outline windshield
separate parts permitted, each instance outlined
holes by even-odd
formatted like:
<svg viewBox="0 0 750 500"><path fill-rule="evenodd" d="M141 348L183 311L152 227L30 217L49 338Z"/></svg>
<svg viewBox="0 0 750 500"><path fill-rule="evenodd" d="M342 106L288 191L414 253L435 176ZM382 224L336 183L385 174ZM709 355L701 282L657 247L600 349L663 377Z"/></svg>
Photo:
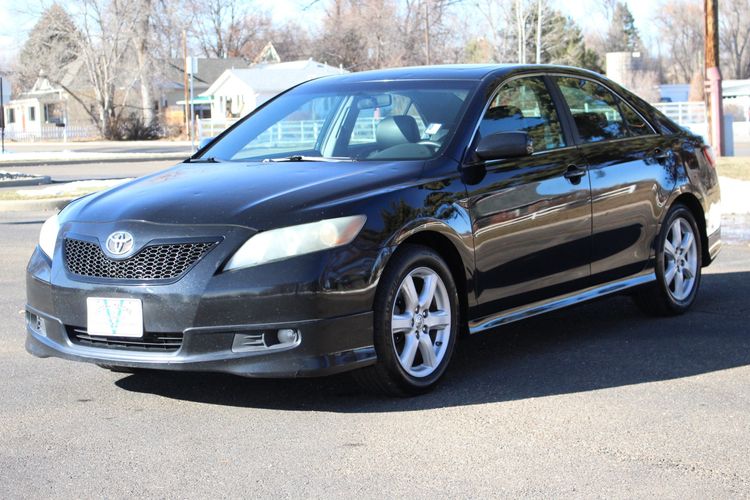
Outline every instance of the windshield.
<svg viewBox="0 0 750 500"><path fill-rule="evenodd" d="M304 85L278 97L251 115L194 161L248 161L399 160L429 159L438 156L448 143L463 114L468 95L475 86L475 82L450 80L446 81L404 81L352 83L334 86L317 83Z"/></svg>

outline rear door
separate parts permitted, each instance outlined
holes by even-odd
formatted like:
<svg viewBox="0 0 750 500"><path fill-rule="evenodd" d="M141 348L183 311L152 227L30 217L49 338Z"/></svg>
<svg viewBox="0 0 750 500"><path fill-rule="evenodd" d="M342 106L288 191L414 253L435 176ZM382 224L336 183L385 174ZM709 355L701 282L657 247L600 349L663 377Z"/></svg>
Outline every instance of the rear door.
<svg viewBox="0 0 750 500"><path fill-rule="evenodd" d="M545 76L525 76L502 83L492 98L479 126L477 138L500 132L526 131L533 142L534 154L523 158L489 161L472 169L474 178L467 180L468 201L475 243L477 308L471 315L478 318L564 293L581 286L581 281L589 278L591 218L589 176L581 154L563 128Z"/></svg>
<svg viewBox="0 0 750 500"><path fill-rule="evenodd" d="M592 193L592 256L591 269L593 282L605 282L638 273L646 267L652 256L652 245L656 234L658 217L674 184L669 163L673 158L669 143L651 127L635 109L600 82L576 76L554 78L569 112L568 118L574 125L575 139L588 164Z"/></svg>

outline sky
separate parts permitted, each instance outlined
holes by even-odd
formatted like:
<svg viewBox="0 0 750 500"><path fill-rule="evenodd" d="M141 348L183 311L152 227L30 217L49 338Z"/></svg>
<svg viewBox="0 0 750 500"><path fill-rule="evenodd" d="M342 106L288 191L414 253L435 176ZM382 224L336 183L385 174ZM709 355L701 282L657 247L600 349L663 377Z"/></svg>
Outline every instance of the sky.
<svg viewBox="0 0 750 500"><path fill-rule="evenodd" d="M31 0L24 2L17 0L0 0L0 68L5 67L16 55L44 6L50 4L52 0ZM596 0L579 0L575 1L553 0L557 7L570 16L586 31L596 31L601 26L606 26L606 20L599 6L600 2ZM300 7L309 5L313 0L255 0L263 10L270 12L276 21L297 19L301 16L320 16L320 9L314 7L305 12ZM654 3L659 3L659 0L648 2L641 0L626 0L647 46L654 35L654 29L649 20L654 8ZM57 0L63 6L71 0ZM468 4L473 0L467 0Z"/></svg>

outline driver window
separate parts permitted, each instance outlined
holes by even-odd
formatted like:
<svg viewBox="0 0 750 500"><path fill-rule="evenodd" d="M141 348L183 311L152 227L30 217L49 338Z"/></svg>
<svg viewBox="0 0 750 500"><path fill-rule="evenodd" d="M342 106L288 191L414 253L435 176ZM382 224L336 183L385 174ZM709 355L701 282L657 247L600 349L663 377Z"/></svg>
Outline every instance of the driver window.
<svg viewBox="0 0 750 500"><path fill-rule="evenodd" d="M553 102L542 77L529 77L513 80L505 84L494 98L480 124L479 131L482 137L495 133L519 131L527 132L533 143L535 151L543 151L564 147L565 143L558 115Z"/></svg>

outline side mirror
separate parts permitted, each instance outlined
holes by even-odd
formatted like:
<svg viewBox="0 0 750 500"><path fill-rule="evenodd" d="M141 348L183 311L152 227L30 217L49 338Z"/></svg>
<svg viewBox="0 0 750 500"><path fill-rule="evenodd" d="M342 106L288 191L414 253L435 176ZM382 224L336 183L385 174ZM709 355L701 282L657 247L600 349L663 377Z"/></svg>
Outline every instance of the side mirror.
<svg viewBox="0 0 750 500"><path fill-rule="evenodd" d="M482 160L491 160L522 157L531 155L534 151L532 142L529 138L526 132L515 131L513 132L504 132L492 134L485 137L481 138L475 150L476 156Z"/></svg>
<svg viewBox="0 0 750 500"><path fill-rule="evenodd" d="M215 137L206 137L208 138L203 138L199 141L198 146L198 150L200 150L207 146L209 143L215 139Z"/></svg>

